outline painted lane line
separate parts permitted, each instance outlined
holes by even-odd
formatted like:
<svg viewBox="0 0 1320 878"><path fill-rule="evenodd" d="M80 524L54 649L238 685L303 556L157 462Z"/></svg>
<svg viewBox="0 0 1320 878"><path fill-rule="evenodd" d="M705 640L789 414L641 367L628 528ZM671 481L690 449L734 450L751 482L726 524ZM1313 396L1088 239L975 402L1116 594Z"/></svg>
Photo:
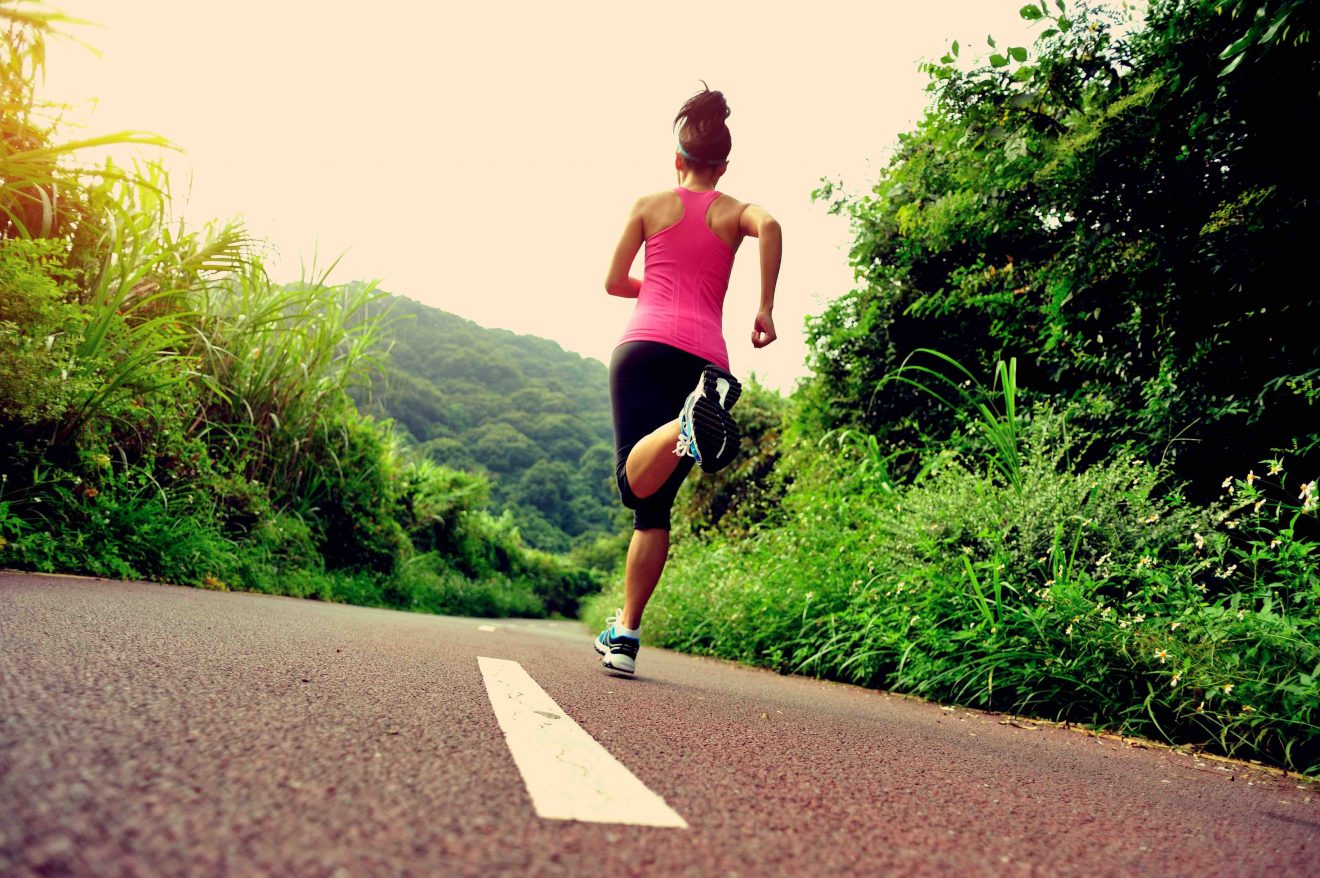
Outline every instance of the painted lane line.
<svg viewBox="0 0 1320 878"><path fill-rule="evenodd" d="M478 656L478 662L494 712L539 818L682 828L687 828L687 823L560 708L517 662Z"/></svg>
<svg viewBox="0 0 1320 878"><path fill-rule="evenodd" d="M479 631L486 632L493 632L497 630L494 626L486 625L479 625L477 627Z"/></svg>

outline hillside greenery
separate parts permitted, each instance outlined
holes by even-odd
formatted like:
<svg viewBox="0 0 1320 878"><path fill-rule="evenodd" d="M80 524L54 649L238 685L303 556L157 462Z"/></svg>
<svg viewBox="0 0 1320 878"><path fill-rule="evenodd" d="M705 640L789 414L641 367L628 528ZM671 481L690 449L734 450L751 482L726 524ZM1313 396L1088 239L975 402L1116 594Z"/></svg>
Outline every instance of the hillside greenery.
<svg viewBox="0 0 1320 878"><path fill-rule="evenodd" d="M35 3L0 5L0 379L0 566L147 579L220 589L239 588L410 609L490 615L572 613L580 596L598 587L596 575L583 567L526 545L512 516L487 513L490 484L484 476L444 467L413 451L392 424L360 413L348 392L367 386L378 372L382 338L401 322L384 296L369 285L331 286L314 277L293 285L273 284L255 246L236 222L190 228L170 218L169 180L157 161L91 164L82 157L99 145L166 146L159 137L127 132L73 141L63 139L56 123L64 109L37 96L49 36L74 24Z"/></svg>
<svg viewBox="0 0 1320 878"><path fill-rule="evenodd" d="M875 185L858 196L827 180L816 194L823 204L852 218L855 285L807 323L814 373L784 407L750 412L747 467L708 487L710 498L754 498L727 510L718 528L697 508L643 621L648 642L960 703L1080 723L1320 772L1320 573L1317 568L1320 317L1308 246L1317 226L1320 174L1297 140L1296 120L1315 116L1320 95L1315 4L1290 0L1157 0L1139 23L1106 6L1049 1L1020 8L1041 30L1032 46L987 45L983 62L957 42L930 64L930 110L900 141ZM585 608L593 620L620 600L617 583Z"/></svg>
<svg viewBox="0 0 1320 878"><path fill-rule="evenodd" d="M577 547L580 554L602 543L616 543L626 524L614 485L614 455L606 369L600 362L568 352L552 341L479 326L469 320L399 297L391 300L392 320L382 369L372 386L355 394L362 411L392 420L420 455L440 465L481 475L490 485L489 508L498 515L507 509L525 541L540 550L563 553Z"/></svg>

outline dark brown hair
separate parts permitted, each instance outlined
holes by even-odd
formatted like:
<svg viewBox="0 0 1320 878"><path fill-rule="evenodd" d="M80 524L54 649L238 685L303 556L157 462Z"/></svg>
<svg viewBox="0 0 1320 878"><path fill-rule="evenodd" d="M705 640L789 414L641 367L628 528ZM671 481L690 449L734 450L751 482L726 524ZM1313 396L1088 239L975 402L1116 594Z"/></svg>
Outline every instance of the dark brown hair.
<svg viewBox="0 0 1320 878"><path fill-rule="evenodd" d="M690 97L683 105L674 120L675 127L679 127L679 142L690 163L716 167L726 161L731 150L731 134L725 122L731 112L721 91L711 91L703 80L703 90Z"/></svg>

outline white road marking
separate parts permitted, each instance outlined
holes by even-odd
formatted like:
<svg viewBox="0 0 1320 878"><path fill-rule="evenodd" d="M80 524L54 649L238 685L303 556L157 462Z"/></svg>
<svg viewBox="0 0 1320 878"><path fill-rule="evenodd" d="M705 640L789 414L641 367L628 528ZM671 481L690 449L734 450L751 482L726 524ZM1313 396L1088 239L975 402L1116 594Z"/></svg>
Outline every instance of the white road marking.
<svg viewBox="0 0 1320 878"><path fill-rule="evenodd" d="M494 626L486 625L479 625L478 628L479 631L488 632L493 632L497 630Z"/></svg>
<svg viewBox="0 0 1320 878"><path fill-rule="evenodd" d="M681 828L687 828L686 822L562 710L517 662L478 656L478 662L496 717L538 816L543 818Z"/></svg>

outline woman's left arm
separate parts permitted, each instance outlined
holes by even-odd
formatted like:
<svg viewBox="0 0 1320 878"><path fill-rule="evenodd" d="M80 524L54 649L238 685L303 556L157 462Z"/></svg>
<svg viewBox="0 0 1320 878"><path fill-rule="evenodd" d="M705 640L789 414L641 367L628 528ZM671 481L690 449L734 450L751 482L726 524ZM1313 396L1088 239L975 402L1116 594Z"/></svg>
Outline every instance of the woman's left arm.
<svg viewBox="0 0 1320 878"><path fill-rule="evenodd" d="M605 289L609 295L625 298L637 298L642 281L629 275L632 264L644 240L643 232L642 211L644 199L640 199L633 207L615 251L605 281Z"/></svg>

